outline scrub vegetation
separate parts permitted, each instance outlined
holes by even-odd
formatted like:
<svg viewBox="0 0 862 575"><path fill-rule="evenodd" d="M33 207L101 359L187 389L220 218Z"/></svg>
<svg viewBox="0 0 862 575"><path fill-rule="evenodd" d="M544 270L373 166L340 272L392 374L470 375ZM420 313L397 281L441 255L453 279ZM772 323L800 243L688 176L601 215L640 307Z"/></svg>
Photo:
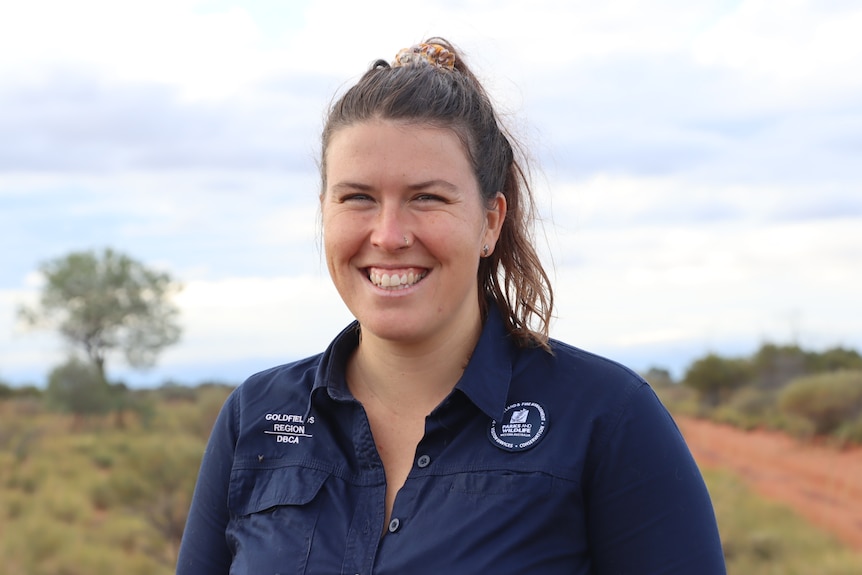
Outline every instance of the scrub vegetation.
<svg viewBox="0 0 862 575"><path fill-rule="evenodd" d="M673 381L666 370L651 369L645 375L669 408L675 413L710 419L747 429L761 428L783 431L804 439L822 439L839 445L862 444L862 356L856 351L838 347L819 352L806 351L795 345L765 344L751 357L726 358L712 353L693 362L679 382Z"/></svg>
<svg viewBox="0 0 862 575"><path fill-rule="evenodd" d="M788 507L764 500L750 491L742 481L727 472L706 470L704 474L715 508L729 575L850 575L862 573L862 554L847 548L831 535L812 526Z"/></svg>
<svg viewBox="0 0 862 575"><path fill-rule="evenodd" d="M83 415L56 411L36 390L4 387L0 407L0 572L9 575L103 575L120 573L153 575L173 573L178 547L205 442L221 406L231 387L210 384L192 388L173 386L133 393L136 404L150 407L127 413L121 425L117 425L116 413Z"/></svg>
<svg viewBox="0 0 862 575"><path fill-rule="evenodd" d="M0 564L4 575L94 575L122 573L156 575L173 573L185 518L206 440L221 406L233 386L206 382L195 387L168 383L156 389L132 390L119 385L93 387L84 365L70 364L52 376L66 384L41 387L11 387L0 382ZM652 370L646 375L672 410L752 426L770 426L808 434L823 433L849 441L859 429L858 388L862 386L862 359L857 353L841 349L815 355L792 347L767 346L748 359L729 359L712 356L694 362L682 382L674 382L666 371ZM730 473L708 470L704 472L716 509L730 574L807 574L838 575L862 573L862 554L850 550L782 505L763 501ZM90 410L78 408L81 393L106 407ZM732 385L722 378L731 374L745 382Z"/></svg>

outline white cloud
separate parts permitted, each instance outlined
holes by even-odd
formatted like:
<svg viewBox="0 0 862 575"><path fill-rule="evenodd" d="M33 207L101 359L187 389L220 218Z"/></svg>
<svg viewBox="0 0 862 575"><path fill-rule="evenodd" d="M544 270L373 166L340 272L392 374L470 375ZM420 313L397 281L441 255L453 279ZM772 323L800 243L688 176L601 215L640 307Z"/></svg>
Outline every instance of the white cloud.
<svg viewBox="0 0 862 575"><path fill-rule="evenodd" d="M395 0L284 2L272 13L257 4L179 0L132 2L34 0L0 5L0 130L12 136L0 144L0 246L5 254L0 286L32 297L37 289L26 280L39 261L73 250L110 245L172 272L188 284L183 299L188 338L164 356L165 367L250 354L301 355L321 350L348 315L328 281L315 241L317 181L314 159L322 113L332 93L360 75L374 58L392 59L396 50L433 33L458 43L539 158L550 158L540 190L555 258L560 317L556 334L575 343L626 354L763 337L786 339L792 322L811 342L831 344L858 338L852 312L860 260L859 121L862 10L852 3L748 0L737 3L627 0L622 2L442 0L431 10L407 10ZM3 343L0 366L45 362L60 346L17 336ZM0 307L0 334L13 329Z"/></svg>
<svg viewBox="0 0 862 575"><path fill-rule="evenodd" d="M862 7L849 3L821 2L813 0L744 0L695 41L692 54L700 65L722 67L741 73L761 84L774 83L770 95L779 98L770 102L772 106L788 101L808 100L833 94L836 89L861 89L862 85L855 71L862 68L862 44L858 32L862 27Z"/></svg>
<svg viewBox="0 0 862 575"><path fill-rule="evenodd" d="M353 319L341 302L327 275L299 275L294 276L228 278L215 281L193 281L188 283L177 299L183 322L188 326L184 334L182 345L165 355L165 364L180 363L204 363L208 361L240 360L248 357L279 358L285 361L301 358L322 351L336 333Z"/></svg>
<svg viewBox="0 0 862 575"><path fill-rule="evenodd" d="M553 200L554 224L549 227L557 268L556 290L559 307L557 336L588 348L631 357L646 346L700 345L704 349L734 342L748 342L751 351L761 340L787 342L797 337L808 346L862 345L854 311L859 275L858 263L862 258L862 212L845 215L775 218L777 212L831 201L814 187L791 189L755 185L728 187L688 182L675 178L648 179L601 177L568 188ZM707 209L711 204L732 206L731 217L710 218Z"/></svg>
<svg viewBox="0 0 862 575"><path fill-rule="evenodd" d="M30 2L4 4L0 11L0 70L25 78L50 74L59 69L86 69L117 82L152 83L177 86L184 99L195 101L219 99L244 93L251 86L278 71L288 68L295 55L279 50L266 36L260 24L240 4L220 10L206 10L206 3L196 0L159 0L114 2L107 0L83 0L71 3L60 0L34 0Z"/></svg>

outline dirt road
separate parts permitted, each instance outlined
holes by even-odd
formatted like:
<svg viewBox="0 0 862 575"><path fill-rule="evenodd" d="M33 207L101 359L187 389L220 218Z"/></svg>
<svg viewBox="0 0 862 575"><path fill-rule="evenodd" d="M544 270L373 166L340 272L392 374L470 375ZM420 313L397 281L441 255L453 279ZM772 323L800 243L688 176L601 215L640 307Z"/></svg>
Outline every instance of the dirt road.
<svg viewBox="0 0 862 575"><path fill-rule="evenodd" d="M729 469L741 476L755 491L765 497L791 506L813 523L832 532L843 541L857 550L862 550L862 448L840 450L825 446L803 443L779 433L764 431L745 432L732 427L694 419L676 418L697 461L702 467Z"/></svg>

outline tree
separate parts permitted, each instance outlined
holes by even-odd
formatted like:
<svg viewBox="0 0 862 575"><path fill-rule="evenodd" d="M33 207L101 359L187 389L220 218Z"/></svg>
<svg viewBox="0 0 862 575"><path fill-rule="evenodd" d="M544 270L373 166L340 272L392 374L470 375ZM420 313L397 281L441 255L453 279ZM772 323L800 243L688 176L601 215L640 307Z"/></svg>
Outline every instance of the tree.
<svg viewBox="0 0 862 575"><path fill-rule="evenodd" d="M858 370L862 371L862 357L856 350L839 347L835 347L826 350L819 354L812 354L812 371L817 372L824 372L844 370Z"/></svg>
<svg viewBox="0 0 862 575"><path fill-rule="evenodd" d="M19 316L30 325L56 328L66 341L85 352L103 382L107 383L105 363L110 353L121 352L130 366L136 368L151 368L162 349L179 341L181 329L178 323L178 309L171 301L171 296L181 288L167 273L156 272L130 257L106 248L101 254L94 251L77 252L43 263L38 269L46 281L38 305L32 308L21 307Z"/></svg>
<svg viewBox="0 0 862 575"><path fill-rule="evenodd" d="M51 371L49 376L46 396L50 404L56 407L69 412L79 417L106 414L112 408L112 399L110 395L110 388L100 376L95 366L72 357L65 363Z"/></svg>
<svg viewBox="0 0 862 575"><path fill-rule="evenodd" d="M714 354L710 354L694 362L688 369L683 380L683 384L697 391L701 399L706 405L714 407L727 400L735 390L749 383L751 379L751 369L746 361L739 359L726 359Z"/></svg>
<svg viewBox="0 0 862 575"><path fill-rule="evenodd" d="M0 380L0 401L7 399L13 396L13 390L11 386L1 379Z"/></svg>
<svg viewBox="0 0 862 575"><path fill-rule="evenodd" d="M652 387L657 388L666 387L676 385L669 370L661 367L654 366L649 368L643 376L649 383Z"/></svg>

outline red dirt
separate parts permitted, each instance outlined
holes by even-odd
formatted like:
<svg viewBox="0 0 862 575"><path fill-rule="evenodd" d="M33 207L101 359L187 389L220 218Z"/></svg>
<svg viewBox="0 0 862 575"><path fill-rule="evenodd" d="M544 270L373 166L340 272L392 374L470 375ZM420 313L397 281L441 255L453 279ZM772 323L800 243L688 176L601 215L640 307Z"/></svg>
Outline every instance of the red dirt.
<svg viewBox="0 0 862 575"><path fill-rule="evenodd" d="M757 492L764 497L790 506L811 522L830 532L856 550L862 550L862 448L841 450L827 446L801 442L781 433L760 430L747 432L739 429L702 420L677 418L678 423L698 464L704 468L727 469L737 474Z"/></svg>

